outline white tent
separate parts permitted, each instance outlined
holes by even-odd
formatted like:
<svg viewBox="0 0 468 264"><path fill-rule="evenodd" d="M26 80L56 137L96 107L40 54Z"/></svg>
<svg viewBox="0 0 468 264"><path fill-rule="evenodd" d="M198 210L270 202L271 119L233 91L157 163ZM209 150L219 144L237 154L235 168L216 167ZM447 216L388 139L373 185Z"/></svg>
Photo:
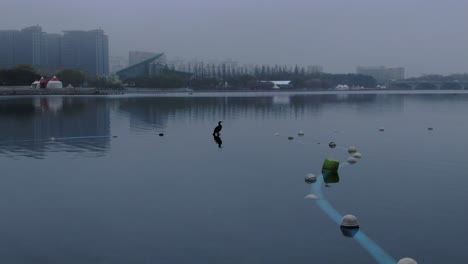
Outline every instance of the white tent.
<svg viewBox="0 0 468 264"><path fill-rule="evenodd" d="M50 80L49 81L47 85L47 88L57 89L58 88L63 88L63 85L61 81L59 81L59 79L55 76Z"/></svg>
<svg viewBox="0 0 468 264"><path fill-rule="evenodd" d="M31 85L31 88L36 89L40 88L40 84L39 80L34 81Z"/></svg>

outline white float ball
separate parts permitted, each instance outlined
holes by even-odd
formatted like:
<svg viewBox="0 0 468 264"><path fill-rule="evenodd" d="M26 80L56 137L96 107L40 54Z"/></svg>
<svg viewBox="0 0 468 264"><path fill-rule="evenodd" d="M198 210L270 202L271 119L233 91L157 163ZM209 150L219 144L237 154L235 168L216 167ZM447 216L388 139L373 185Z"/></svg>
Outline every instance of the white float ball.
<svg viewBox="0 0 468 264"><path fill-rule="evenodd" d="M305 178L305 182L308 183L312 183L316 182L317 178L317 176L311 173L310 173L306 175Z"/></svg>
<svg viewBox="0 0 468 264"><path fill-rule="evenodd" d="M351 154L356 152L357 151L356 147L352 146L348 148L348 153L350 153Z"/></svg>
<svg viewBox="0 0 468 264"><path fill-rule="evenodd" d="M313 194L308 194L310 195L305 196L305 199L309 199L316 200L320 198L318 196Z"/></svg>
<svg viewBox="0 0 468 264"><path fill-rule="evenodd" d="M417 264L417 263L414 259L410 258L404 258L400 260L399 260L397 264Z"/></svg>
<svg viewBox="0 0 468 264"><path fill-rule="evenodd" d="M357 228L359 227L359 223L357 217L353 215L349 214L344 216L343 217L341 221L341 225L342 227L353 228Z"/></svg>

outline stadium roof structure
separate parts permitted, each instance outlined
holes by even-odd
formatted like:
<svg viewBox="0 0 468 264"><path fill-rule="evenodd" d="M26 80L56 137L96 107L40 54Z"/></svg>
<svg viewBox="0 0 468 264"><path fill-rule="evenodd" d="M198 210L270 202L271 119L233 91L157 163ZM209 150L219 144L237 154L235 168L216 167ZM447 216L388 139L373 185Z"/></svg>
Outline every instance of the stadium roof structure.
<svg viewBox="0 0 468 264"><path fill-rule="evenodd" d="M160 53L156 55L143 61L118 71L116 73L122 81L123 80L138 77L147 77L154 74L154 65L158 65L163 66L164 54L165 53Z"/></svg>

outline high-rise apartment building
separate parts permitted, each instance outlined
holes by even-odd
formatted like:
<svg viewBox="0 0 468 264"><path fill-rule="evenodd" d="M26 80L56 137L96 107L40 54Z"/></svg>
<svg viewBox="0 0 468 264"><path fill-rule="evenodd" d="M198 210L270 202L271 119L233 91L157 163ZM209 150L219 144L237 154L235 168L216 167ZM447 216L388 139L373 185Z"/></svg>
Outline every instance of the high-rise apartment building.
<svg viewBox="0 0 468 264"><path fill-rule="evenodd" d="M103 30L76 31L65 31L64 34L48 34L42 31L41 26L33 26L18 30L0 30L0 68L10 68L19 65L29 65L35 67L52 70L65 69L74 69L83 71L93 75L108 75L109 71L109 60L108 37Z"/></svg>
<svg viewBox="0 0 468 264"><path fill-rule="evenodd" d="M46 34L40 26L33 26L22 29L21 31L17 30L4 30L0 31L0 67L5 68L13 67L17 65L46 66L47 64L47 41Z"/></svg>
<svg viewBox="0 0 468 264"><path fill-rule="evenodd" d="M19 31L17 30L0 30L0 68L7 68L11 67L15 65L15 54L16 44L18 39Z"/></svg>
<svg viewBox="0 0 468 264"><path fill-rule="evenodd" d="M15 54L15 65L47 66L47 42L46 33L41 30L43 29L39 26L33 26L22 29L19 33L18 38L16 43Z"/></svg>
<svg viewBox="0 0 468 264"><path fill-rule="evenodd" d="M62 66L61 65L62 35L60 34L47 34L47 68L52 69L58 69Z"/></svg>
<svg viewBox="0 0 468 264"><path fill-rule="evenodd" d="M71 30L69 31L64 31L64 34L62 38L62 49L61 53L62 67L65 68L81 70L94 75L109 75L109 60L108 37L103 30L79 31L81 30Z"/></svg>

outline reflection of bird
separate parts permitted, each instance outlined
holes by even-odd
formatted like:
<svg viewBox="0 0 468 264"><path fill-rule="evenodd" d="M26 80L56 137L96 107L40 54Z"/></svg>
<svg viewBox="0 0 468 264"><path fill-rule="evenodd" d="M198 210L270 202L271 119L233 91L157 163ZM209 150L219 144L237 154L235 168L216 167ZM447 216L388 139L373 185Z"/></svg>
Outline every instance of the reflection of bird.
<svg viewBox="0 0 468 264"><path fill-rule="evenodd" d="M219 148L222 148L222 143L223 143L221 138L217 135L213 134L213 138L216 143L217 143Z"/></svg>
<svg viewBox="0 0 468 264"><path fill-rule="evenodd" d="M213 135L215 135L219 136L219 133L222 129L222 124L221 126L222 121L220 121L218 122L218 126L216 126L214 130Z"/></svg>

